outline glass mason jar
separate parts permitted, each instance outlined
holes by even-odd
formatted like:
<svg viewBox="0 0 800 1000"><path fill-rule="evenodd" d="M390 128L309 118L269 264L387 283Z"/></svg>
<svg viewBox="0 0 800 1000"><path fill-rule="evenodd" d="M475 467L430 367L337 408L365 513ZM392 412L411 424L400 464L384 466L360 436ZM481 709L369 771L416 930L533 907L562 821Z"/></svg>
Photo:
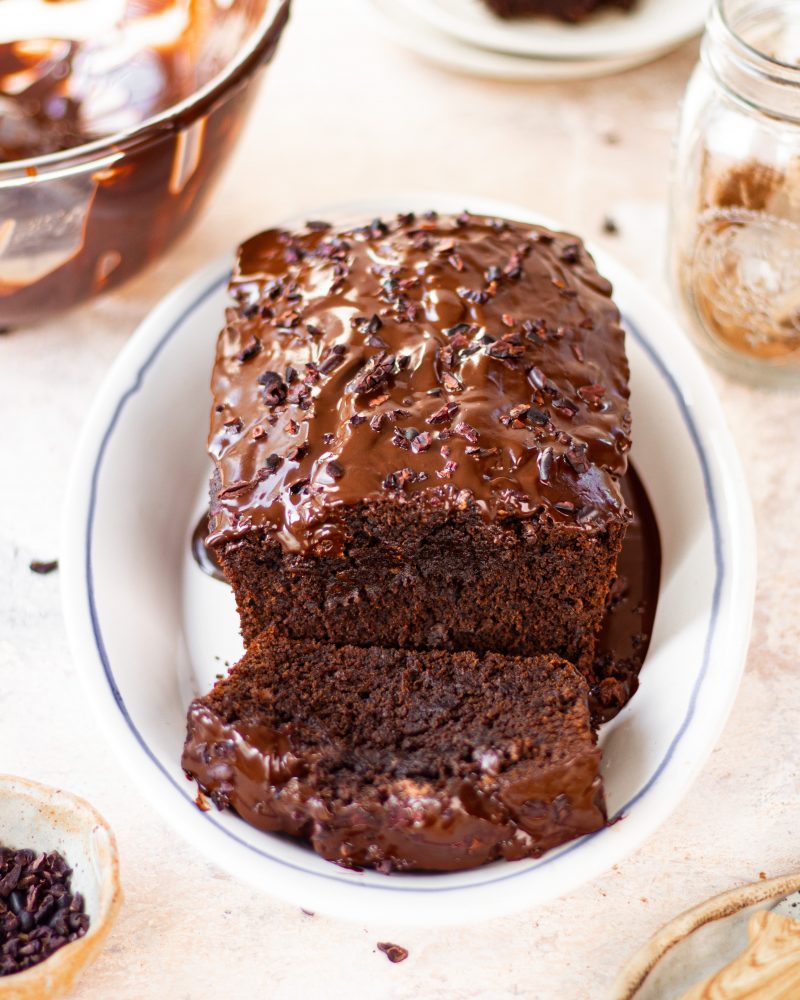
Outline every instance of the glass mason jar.
<svg viewBox="0 0 800 1000"><path fill-rule="evenodd" d="M701 59L689 83L684 101L673 170L671 204L670 267L672 285L688 325L704 355L728 373L762 383L800 383L800 8L797 0L715 0L702 44Z"/></svg>

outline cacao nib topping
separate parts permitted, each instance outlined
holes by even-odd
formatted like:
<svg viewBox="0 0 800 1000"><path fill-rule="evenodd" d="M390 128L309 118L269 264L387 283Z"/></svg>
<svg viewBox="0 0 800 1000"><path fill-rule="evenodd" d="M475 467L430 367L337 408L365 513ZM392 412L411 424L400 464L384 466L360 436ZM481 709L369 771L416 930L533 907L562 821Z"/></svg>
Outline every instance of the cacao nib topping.
<svg viewBox="0 0 800 1000"><path fill-rule="evenodd" d="M527 419L532 425L539 426L544 426L548 424L550 420L548 413L534 406L528 407Z"/></svg>
<svg viewBox="0 0 800 1000"><path fill-rule="evenodd" d="M605 389L602 385L593 384L579 387L577 391L579 396L586 402L594 406L599 406L605 393Z"/></svg>
<svg viewBox="0 0 800 1000"><path fill-rule="evenodd" d="M32 560L29 564L30 571L38 575L47 575L58 569L58 560L45 561L37 560Z"/></svg>
<svg viewBox="0 0 800 1000"><path fill-rule="evenodd" d="M250 340L235 357L239 363L245 363L253 358L260 353L262 346L261 340L253 336Z"/></svg>
<svg viewBox="0 0 800 1000"><path fill-rule="evenodd" d="M273 453L267 457L264 467L269 474L276 472L280 468L283 463L283 459L280 455Z"/></svg>
<svg viewBox="0 0 800 1000"><path fill-rule="evenodd" d="M341 344L335 344L319 366L318 371L323 375L327 375L334 371L344 360L346 353L346 347Z"/></svg>
<svg viewBox="0 0 800 1000"><path fill-rule="evenodd" d="M551 379L547 378L539 367L533 365L528 374L529 380L534 387L553 396L559 395L559 391L558 387Z"/></svg>
<svg viewBox="0 0 800 1000"><path fill-rule="evenodd" d="M0 846L0 977L21 972L45 960L63 946L83 936L89 928L91 918L86 914L82 895L71 891L71 869L59 851L36 853L32 850L14 850Z"/></svg>
<svg viewBox="0 0 800 1000"><path fill-rule="evenodd" d="M567 263L573 264L578 262L580 258L580 250L577 243L571 243L564 246L560 255L561 260Z"/></svg>
<svg viewBox="0 0 800 1000"><path fill-rule="evenodd" d="M589 464L587 456L587 447L585 443L573 444L565 453L566 460L576 473L581 474L589 470Z"/></svg>
<svg viewBox="0 0 800 1000"><path fill-rule="evenodd" d="M391 216L356 228L312 227L293 233L268 232L245 244L240 254L222 346L224 355L214 374L213 438L224 502L212 517L211 539L238 538L255 528L280 528L277 537L313 547L314 525L326 523L330 504L350 506L392 490L420 493L436 505L463 492L487 520L516 515L536 521L561 501L574 504L574 521L583 507L599 507L601 516L619 521L624 513L616 478L624 471L630 430L622 330L607 288L576 238L542 232L530 226L462 214L456 217ZM259 482L267 447L309 481L294 494L281 474ZM332 460L348 472L339 481L326 470ZM414 473L402 469L404 457ZM452 444L453 454L438 453Z"/></svg>
<svg viewBox="0 0 800 1000"><path fill-rule="evenodd" d="M570 400L564 397L558 397L552 400L552 407L569 419L579 412L578 406Z"/></svg>
<svg viewBox="0 0 800 1000"><path fill-rule="evenodd" d="M285 401L292 404L299 404L302 408L302 404L308 400L311 394L311 387L304 382L291 385L285 393Z"/></svg>
<svg viewBox="0 0 800 1000"><path fill-rule="evenodd" d="M554 452L552 447L548 446L540 452L538 464L540 478L543 483L549 483L554 461Z"/></svg>
<svg viewBox="0 0 800 1000"><path fill-rule="evenodd" d="M460 287L455 291L458 296L466 301L476 304L484 305L489 301L490 297L487 291L483 289L472 289L464 287Z"/></svg>
<svg viewBox="0 0 800 1000"><path fill-rule="evenodd" d="M336 480L341 479L344 474L344 469L342 465L334 460L327 462L325 470L330 477Z"/></svg>
<svg viewBox="0 0 800 1000"><path fill-rule="evenodd" d="M419 480L419 475L412 469L407 467L388 474L385 478L383 483L384 489L395 491L403 490L407 486Z"/></svg>
<svg viewBox="0 0 800 1000"><path fill-rule="evenodd" d="M455 424L453 431L457 434L463 437L472 444L477 443L479 435L475 428L468 423L462 421Z"/></svg>
<svg viewBox="0 0 800 1000"><path fill-rule="evenodd" d="M396 446L410 451L412 440L417 436L418 432L415 428L402 428L395 427L392 436L392 443Z"/></svg>
<svg viewBox="0 0 800 1000"><path fill-rule="evenodd" d="M287 394L287 387L285 383L278 373L273 371L267 370L257 377L257 382L263 387L262 394L264 403L269 407L273 407L278 405L285 401Z"/></svg>
<svg viewBox="0 0 800 1000"><path fill-rule="evenodd" d="M411 440L411 448L414 453L426 452L430 447L432 443L431 433L424 431L416 434Z"/></svg>
<svg viewBox="0 0 800 1000"><path fill-rule="evenodd" d="M463 384L458 376L450 372L443 372L441 378L442 385L449 392L459 392L463 389Z"/></svg>
<svg viewBox="0 0 800 1000"><path fill-rule="evenodd" d="M450 401L438 409L427 418L427 423L433 425L443 424L449 422L459 409L459 404L455 402Z"/></svg>
<svg viewBox="0 0 800 1000"><path fill-rule="evenodd" d="M485 348L487 354L495 359L504 360L514 359L522 357L525 353L526 348L522 345L512 344L505 340L498 340L491 344Z"/></svg>
<svg viewBox="0 0 800 1000"><path fill-rule="evenodd" d="M369 360L349 386L349 390L355 395L365 395L371 393L380 387L390 379L394 373L396 356L380 352Z"/></svg>

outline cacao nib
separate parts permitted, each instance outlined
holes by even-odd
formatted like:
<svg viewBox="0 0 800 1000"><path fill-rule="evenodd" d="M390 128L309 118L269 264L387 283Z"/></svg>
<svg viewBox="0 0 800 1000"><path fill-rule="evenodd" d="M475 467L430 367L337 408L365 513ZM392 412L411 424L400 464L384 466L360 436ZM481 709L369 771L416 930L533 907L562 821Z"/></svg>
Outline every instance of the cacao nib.
<svg viewBox="0 0 800 1000"><path fill-rule="evenodd" d="M589 468L589 463L587 457L587 443L573 444L565 453L565 458L574 471L579 474L586 472Z"/></svg>
<svg viewBox="0 0 800 1000"><path fill-rule="evenodd" d="M273 407L278 405L285 401L287 394L288 388L279 374L273 371L267 370L257 377L257 381L263 388L262 390L264 403L269 407Z"/></svg>
<svg viewBox="0 0 800 1000"><path fill-rule="evenodd" d="M515 359L523 355L525 351L524 346L511 344L504 340L498 340L491 344L485 348L486 354L496 359L501 360Z"/></svg>
<svg viewBox="0 0 800 1000"><path fill-rule="evenodd" d="M420 478L422 478L422 474L418 475L411 469L407 467L388 474L383 481L383 487L388 490L397 491L403 490L408 484L412 484Z"/></svg>
<svg viewBox="0 0 800 1000"><path fill-rule="evenodd" d="M452 373L448 372L443 372L441 378L442 385L449 392L460 392L463 387L462 383L458 377Z"/></svg>
<svg viewBox="0 0 800 1000"><path fill-rule="evenodd" d="M435 411L427 418L426 423L433 425L442 424L448 422L455 414L459 408L459 404L455 402L450 401Z"/></svg>
<svg viewBox="0 0 800 1000"><path fill-rule="evenodd" d="M577 243L570 243L565 245L560 254L560 259L565 262L570 264L579 262L580 256L580 251Z"/></svg>
<svg viewBox="0 0 800 1000"><path fill-rule="evenodd" d="M36 854L33 850L16 850L0 847L0 977L21 972L48 958L60 948L84 935L90 923L81 894L71 892L71 868L57 851Z"/></svg>
<svg viewBox="0 0 800 1000"><path fill-rule="evenodd" d="M570 400L564 397L557 397L552 402L552 407L560 412L567 417L571 419L574 415L578 413L578 407Z"/></svg>
<svg viewBox="0 0 800 1000"><path fill-rule="evenodd" d="M430 448L432 441L431 436L429 432L420 432L415 435L411 441L411 448L414 453L424 452Z"/></svg>
<svg viewBox="0 0 800 1000"><path fill-rule="evenodd" d="M341 479L344 474L344 469L341 464L334 460L327 462L325 469L326 473L332 478L336 480Z"/></svg>
<svg viewBox="0 0 800 1000"><path fill-rule="evenodd" d="M383 952L392 963L398 963L404 961L408 956L408 950L399 945L388 942L379 942L377 946L380 951Z"/></svg>
<svg viewBox="0 0 800 1000"><path fill-rule="evenodd" d="M454 432L464 437L470 444L476 444L478 440L478 432L468 423L461 421L456 424L453 429Z"/></svg>
<svg viewBox="0 0 800 1000"><path fill-rule="evenodd" d="M528 410L527 419L532 425L539 426L544 426L548 424L550 419L547 412L531 405Z"/></svg>
<svg viewBox="0 0 800 1000"><path fill-rule="evenodd" d="M605 394L605 387L596 384L579 387L577 391L580 398L591 405L598 406L601 402L602 398Z"/></svg>
<svg viewBox="0 0 800 1000"><path fill-rule="evenodd" d="M394 373L395 363L395 356L381 351L367 362L348 388L355 395L363 395L371 393L389 380Z"/></svg>
<svg viewBox="0 0 800 1000"><path fill-rule="evenodd" d="M243 349L237 354L235 359L240 363L245 363L257 355L262 350L262 342L254 336Z"/></svg>

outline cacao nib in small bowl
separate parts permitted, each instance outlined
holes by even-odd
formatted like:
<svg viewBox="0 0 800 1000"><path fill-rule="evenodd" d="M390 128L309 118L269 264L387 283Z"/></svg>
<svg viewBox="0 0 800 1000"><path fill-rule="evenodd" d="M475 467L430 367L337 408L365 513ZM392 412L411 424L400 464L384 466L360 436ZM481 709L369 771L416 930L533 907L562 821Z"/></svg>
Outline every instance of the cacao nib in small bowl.
<svg viewBox="0 0 800 1000"><path fill-rule="evenodd" d="M62 790L53 789L19 778L0 775L0 1000L53 1000L70 992L84 967L98 954L121 902L116 843L112 832L100 815L86 802Z"/></svg>

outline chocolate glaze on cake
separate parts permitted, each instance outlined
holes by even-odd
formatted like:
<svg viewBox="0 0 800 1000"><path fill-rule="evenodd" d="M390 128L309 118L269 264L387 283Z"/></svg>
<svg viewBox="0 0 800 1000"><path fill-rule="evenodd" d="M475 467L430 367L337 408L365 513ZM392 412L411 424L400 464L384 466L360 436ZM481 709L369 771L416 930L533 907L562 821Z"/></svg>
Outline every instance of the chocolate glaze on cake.
<svg viewBox="0 0 800 1000"><path fill-rule="evenodd" d="M429 214L336 229L317 222L298 234L271 230L243 244L231 286L235 303L217 347L210 446L215 463L209 539L236 594L246 643L273 625L290 636L361 645L487 650L526 655L552 651L585 666L591 659L628 514L617 483L626 466L630 427L624 336L609 288L577 238L529 225L468 215L454 217Z"/></svg>
<svg viewBox="0 0 800 1000"><path fill-rule="evenodd" d="M229 676L190 707L183 766L220 808L231 807L255 827L306 838L323 857L343 864L391 869L453 870L472 867L499 858L534 857L562 842L603 827L606 815L599 769L600 754L591 728L586 683L572 665L551 656L532 659L342 647L283 640L273 632L256 640Z"/></svg>
<svg viewBox="0 0 800 1000"><path fill-rule="evenodd" d="M468 216L413 217L338 231L319 226L298 235L272 229L244 243L230 288L238 303L218 343L210 448L221 476L212 515L211 541L234 538L257 527L273 528L287 551L335 551L342 542L337 526L339 506L422 493L438 506L459 506L465 489L484 518L535 517L544 512L556 522L592 527L625 520L616 477L625 471L630 429L624 337L608 285L576 238L527 225Z"/></svg>

